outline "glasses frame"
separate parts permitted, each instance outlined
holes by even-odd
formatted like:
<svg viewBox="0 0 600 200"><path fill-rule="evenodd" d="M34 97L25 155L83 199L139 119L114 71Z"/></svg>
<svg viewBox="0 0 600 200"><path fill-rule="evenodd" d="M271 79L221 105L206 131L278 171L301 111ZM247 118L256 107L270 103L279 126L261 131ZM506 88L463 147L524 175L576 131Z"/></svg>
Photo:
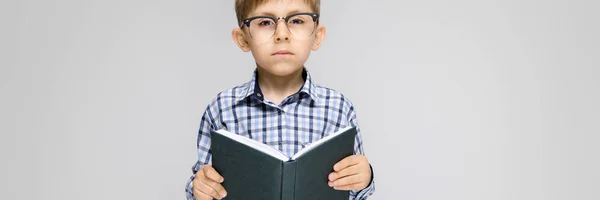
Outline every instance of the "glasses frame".
<svg viewBox="0 0 600 200"><path fill-rule="evenodd" d="M315 13L306 12L302 12L300 13L296 13L289 15L285 17L263 16L256 16L248 18L242 21L243 22L239 25L242 29L244 25L250 29L251 21L256 20L254 19L265 18L272 19L275 23L275 30L277 30L278 26L278 21L280 20L284 20L286 24L288 23L288 20L295 16L300 15L308 15L312 17L313 22L315 22L315 27L314 27L312 32L309 36L315 33L316 27L318 24L319 14ZM274 31L272 36L264 40L272 39L276 32L277 31ZM286 27L289 33L293 35L288 26L286 25ZM252 39L256 40L252 35L250 31L247 32L249 32Z"/></svg>

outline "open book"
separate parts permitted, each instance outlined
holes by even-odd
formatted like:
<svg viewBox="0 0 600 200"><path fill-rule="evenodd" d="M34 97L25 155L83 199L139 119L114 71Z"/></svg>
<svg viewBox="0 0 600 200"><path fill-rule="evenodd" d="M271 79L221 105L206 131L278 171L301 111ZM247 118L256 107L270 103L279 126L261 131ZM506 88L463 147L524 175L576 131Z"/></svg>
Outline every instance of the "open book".
<svg viewBox="0 0 600 200"><path fill-rule="evenodd" d="M225 199L280 199L284 200L317 199L348 199L349 192L335 190L327 185L328 176L333 170L333 165L344 158L353 154L356 134L356 128L351 126L339 130L306 146L290 158L275 148L257 141L225 130L211 131L211 143L212 165L226 180L222 183L228 194Z"/></svg>

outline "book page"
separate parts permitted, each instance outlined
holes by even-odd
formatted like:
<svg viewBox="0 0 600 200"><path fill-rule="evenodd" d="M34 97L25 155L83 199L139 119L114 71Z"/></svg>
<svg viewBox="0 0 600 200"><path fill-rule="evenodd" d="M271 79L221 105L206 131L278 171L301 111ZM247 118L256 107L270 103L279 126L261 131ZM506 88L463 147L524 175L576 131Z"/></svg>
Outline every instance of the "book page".
<svg viewBox="0 0 600 200"><path fill-rule="evenodd" d="M214 132L218 133L231 139L241 143L247 146L255 149L283 161L287 161L290 159L286 155L274 148L270 146L249 138L233 133L223 129Z"/></svg>
<svg viewBox="0 0 600 200"><path fill-rule="evenodd" d="M319 140L308 145L304 148L296 153L291 159L294 160L306 153L310 151L321 144L333 138L338 135L347 131L353 127L351 126L349 126L339 130L338 131L327 136L322 138Z"/></svg>

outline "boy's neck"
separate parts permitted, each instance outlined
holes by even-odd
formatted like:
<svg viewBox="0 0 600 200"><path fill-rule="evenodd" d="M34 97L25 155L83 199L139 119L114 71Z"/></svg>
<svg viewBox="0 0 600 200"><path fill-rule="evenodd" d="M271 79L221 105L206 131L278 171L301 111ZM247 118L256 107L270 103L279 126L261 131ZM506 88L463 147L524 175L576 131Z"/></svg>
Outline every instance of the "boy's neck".
<svg viewBox="0 0 600 200"><path fill-rule="evenodd" d="M297 92L301 89L304 84L304 80L302 75L303 71L303 67L287 76L280 76L274 75L259 67L257 69L259 75L258 80L259 87L263 94L265 99L267 99L277 105L278 105L287 97Z"/></svg>

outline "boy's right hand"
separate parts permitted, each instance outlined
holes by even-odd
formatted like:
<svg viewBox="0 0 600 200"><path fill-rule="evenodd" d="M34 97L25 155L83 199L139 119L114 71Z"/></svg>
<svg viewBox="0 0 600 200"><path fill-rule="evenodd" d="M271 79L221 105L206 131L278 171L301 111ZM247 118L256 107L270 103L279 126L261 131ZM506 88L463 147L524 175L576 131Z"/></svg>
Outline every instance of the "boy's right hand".
<svg viewBox="0 0 600 200"><path fill-rule="evenodd" d="M221 184L224 180L224 179L212 166L208 165L203 165L197 172L195 177L192 183L193 185L193 193L194 197L198 200L212 200L213 198L217 199L221 199L225 197L227 193L224 188Z"/></svg>

